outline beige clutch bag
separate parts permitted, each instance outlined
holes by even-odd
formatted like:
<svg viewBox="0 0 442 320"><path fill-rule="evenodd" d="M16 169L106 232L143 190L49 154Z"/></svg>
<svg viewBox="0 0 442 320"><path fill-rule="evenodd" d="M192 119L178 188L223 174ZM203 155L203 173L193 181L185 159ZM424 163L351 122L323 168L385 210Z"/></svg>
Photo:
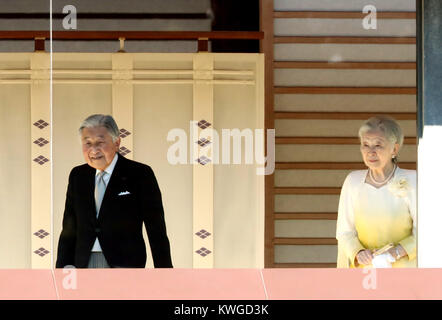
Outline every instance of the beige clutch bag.
<svg viewBox="0 0 442 320"><path fill-rule="evenodd" d="M376 250L372 253L374 255L372 256L377 256L382 254L386 252L390 249L394 247L394 244L392 243L390 243L385 246L381 248Z"/></svg>

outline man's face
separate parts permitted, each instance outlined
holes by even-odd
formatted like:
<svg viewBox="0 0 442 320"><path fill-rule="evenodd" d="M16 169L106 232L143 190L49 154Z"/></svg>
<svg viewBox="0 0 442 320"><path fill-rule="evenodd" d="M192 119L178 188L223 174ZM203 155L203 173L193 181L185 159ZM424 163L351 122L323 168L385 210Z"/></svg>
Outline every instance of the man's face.
<svg viewBox="0 0 442 320"><path fill-rule="evenodd" d="M94 127L92 128L86 128L82 129L81 136L82 149L85 160L89 166L102 171L108 167L112 161L115 154L118 151L121 139L119 138L113 143L112 138L105 127Z"/></svg>

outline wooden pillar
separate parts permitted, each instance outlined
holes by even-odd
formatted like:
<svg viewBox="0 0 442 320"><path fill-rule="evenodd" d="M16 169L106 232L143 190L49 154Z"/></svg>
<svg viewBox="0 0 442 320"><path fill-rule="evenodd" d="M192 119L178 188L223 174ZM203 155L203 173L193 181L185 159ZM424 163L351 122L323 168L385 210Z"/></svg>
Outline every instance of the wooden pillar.
<svg viewBox="0 0 442 320"><path fill-rule="evenodd" d="M51 132L50 85L49 79L50 71L50 57L49 53L41 52L32 53L31 60L31 68L32 72L31 79L31 137L32 141L31 154L31 228L32 235L31 239L31 265L33 269L47 269L51 268L52 244L52 223L51 210L52 204L51 191L52 187L51 170Z"/></svg>
<svg viewBox="0 0 442 320"><path fill-rule="evenodd" d="M274 0L260 0L260 30L264 32L264 39L260 41L260 52L265 54L265 125L265 129L274 129L274 89L273 76L274 42L274 36L273 32L274 26L274 21L273 17L274 11ZM265 268L272 268L274 265L274 247L273 243L274 237L274 174L265 176Z"/></svg>
<svg viewBox="0 0 442 320"><path fill-rule="evenodd" d="M258 175L257 184L257 193L259 195L259 201L257 205L258 218L257 227L257 236L256 241L258 248L262 248L257 252L256 259L256 268L265 268L265 256L266 252L265 247L266 239L265 234L265 223L266 201L266 197L261 195L266 195L265 181L266 183L265 166L273 167L268 164L271 160L274 164L274 142L271 148L271 154L266 153L267 140L265 140L262 148L263 152L262 156L263 158L267 157L267 161L262 166L257 164L256 174ZM265 88L265 57L262 53L256 56L255 85L255 93L257 116L257 121L256 128L264 130L264 137L267 137L265 122L265 100L264 96ZM261 169L264 173L264 175L258 174Z"/></svg>
<svg viewBox="0 0 442 320"><path fill-rule="evenodd" d="M118 125L120 130L121 143L120 146L120 153L127 158L133 159L133 85L130 80L132 79L133 60L132 55L125 53L114 53L112 56L113 77L114 81L112 87L112 114Z"/></svg>
<svg viewBox="0 0 442 320"><path fill-rule="evenodd" d="M193 165L193 268L213 268L214 264L213 231L213 196L214 192L213 183L213 153L206 152L209 148L209 144L205 140L200 139L200 134L205 130L213 129L213 65L214 67L213 55L208 53L199 53L194 55L193 65L194 73L193 100L193 119L194 119L191 137L191 154Z"/></svg>

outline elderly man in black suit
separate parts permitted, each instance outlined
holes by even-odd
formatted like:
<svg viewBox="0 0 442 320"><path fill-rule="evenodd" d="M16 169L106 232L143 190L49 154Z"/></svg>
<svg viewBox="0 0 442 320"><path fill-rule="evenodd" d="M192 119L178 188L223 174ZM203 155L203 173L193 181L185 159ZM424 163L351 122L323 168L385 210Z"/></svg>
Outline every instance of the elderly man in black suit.
<svg viewBox="0 0 442 320"><path fill-rule="evenodd" d="M146 261L146 248L142 233L142 224L144 223L148 236L154 264L158 268L172 268L169 240L167 236L160 189L152 169L147 165L127 159L118 153L120 143L119 130L113 118L108 115L96 114L84 120L79 129L84 157L87 163L73 168L70 174L66 197L63 226L58 245L57 268L72 266L79 268L144 268Z"/></svg>

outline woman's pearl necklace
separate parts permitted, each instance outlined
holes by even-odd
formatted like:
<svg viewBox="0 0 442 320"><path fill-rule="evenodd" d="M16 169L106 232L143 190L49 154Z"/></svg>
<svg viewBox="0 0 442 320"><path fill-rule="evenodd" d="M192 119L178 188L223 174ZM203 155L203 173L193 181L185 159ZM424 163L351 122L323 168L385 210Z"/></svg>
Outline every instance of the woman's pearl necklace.
<svg viewBox="0 0 442 320"><path fill-rule="evenodd" d="M397 165L395 165L391 173L390 174L385 180L381 182L378 182L374 179L371 168L369 171L369 173L370 177L373 183L379 186L380 185L382 185L386 183L393 175L396 169Z"/></svg>

